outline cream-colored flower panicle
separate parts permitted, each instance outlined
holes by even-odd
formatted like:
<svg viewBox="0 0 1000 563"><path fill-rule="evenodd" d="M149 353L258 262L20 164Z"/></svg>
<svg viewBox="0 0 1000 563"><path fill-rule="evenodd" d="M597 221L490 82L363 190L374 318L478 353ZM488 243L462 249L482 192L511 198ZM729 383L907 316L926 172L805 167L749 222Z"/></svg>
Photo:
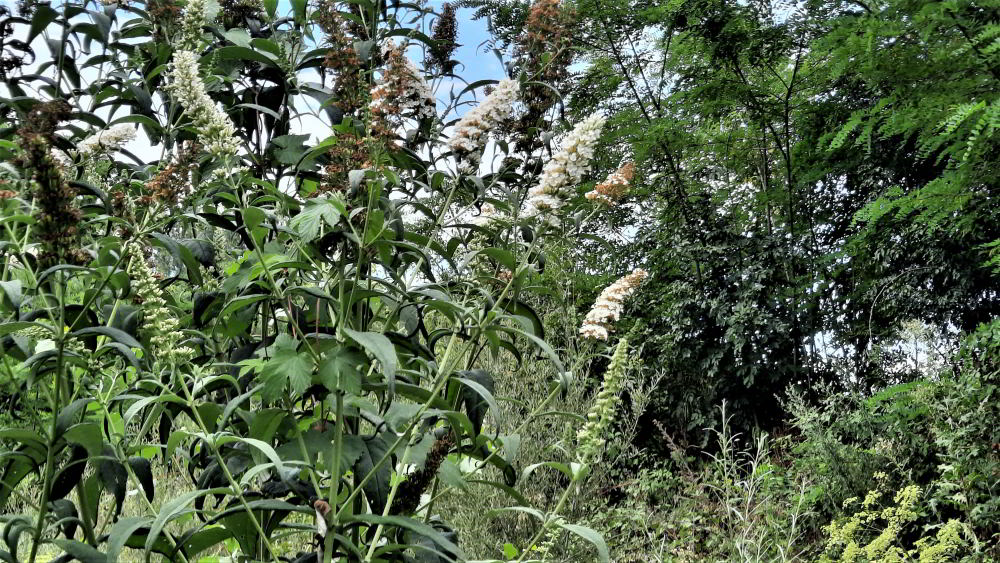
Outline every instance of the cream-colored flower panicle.
<svg viewBox="0 0 1000 563"><path fill-rule="evenodd" d="M624 307L624 302L648 275L646 271L641 269L635 269L633 272L621 278L603 290L597 299L593 307L584 320L579 332L582 337L602 340L607 340L615 322L619 320Z"/></svg>
<svg viewBox="0 0 1000 563"><path fill-rule="evenodd" d="M593 405L587 415L587 419L584 425L577 434L577 459L580 463L587 464L591 463L597 459L605 442L605 434L614 420L619 400L619 396L625 381L628 346L628 340L623 338L618 344Z"/></svg>
<svg viewBox="0 0 1000 563"><path fill-rule="evenodd" d="M167 90L184 108L185 112L189 115L199 135L198 142L210 153L217 156L237 156L240 146L233 123L220 105L214 103L207 93L200 75L198 59L195 53L183 50L175 52L169 71Z"/></svg>
<svg viewBox="0 0 1000 563"><path fill-rule="evenodd" d="M110 153L119 149L125 144L136 138L136 132L134 128L125 124L121 124L87 137L82 141L77 144L77 150L80 155L85 156L91 156Z"/></svg>
<svg viewBox="0 0 1000 563"><path fill-rule="evenodd" d="M527 215L534 216L543 212L556 210L563 206L572 196L572 188L578 184L589 169L596 145L606 120L604 116L594 113L576 126L563 142L560 149L544 167L540 183L528 192Z"/></svg>
<svg viewBox="0 0 1000 563"><path fill-rule="evenodd" d="M609 175L605 181L597 184L593 190L585 194L587 199L610 206L614 206L622 198L628 193L635 171L635 164L630 161L620 166L619 169Z"/></svg>
<svg viewBox="0 0 1000 563"><path fill-rule="evenodd" d="M490 134L502 122L510 117L514 102L519 98L520 84L517 80L505 79L499 83L481 104L465 113L455 126L454 134L449 141L449 145L458 160L459 170L466 173L475 172Z"/></svg>

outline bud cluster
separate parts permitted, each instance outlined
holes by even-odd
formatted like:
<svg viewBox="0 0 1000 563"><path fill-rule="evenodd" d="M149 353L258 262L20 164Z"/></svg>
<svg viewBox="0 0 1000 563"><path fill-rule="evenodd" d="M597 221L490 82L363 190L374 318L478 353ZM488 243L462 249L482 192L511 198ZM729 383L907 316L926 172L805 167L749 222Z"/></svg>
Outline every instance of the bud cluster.
<svg viewBox="0 0 1000 563"><path fill-rule="evenodd" d="M148 339L150 350L156 358L169 361L180 362L189 359L195 353L191 348L179 346L183 338L177 318L168 308L157 279L142 253L135 245L130 250L131 258L128 269L136 299L142 306L144 331Z"/></svg>
<svg viewBox="0 0 1000 563"><path fill-rule="evenodd" d="M577 460L583 464L589 464L597 459L605 442L605 436L616 415L620 393L625 381L626 362L629 345L627 339L623 338L617 346L599 391L591 408L587 415L587 421L578 433L577 438Z"/></svg>

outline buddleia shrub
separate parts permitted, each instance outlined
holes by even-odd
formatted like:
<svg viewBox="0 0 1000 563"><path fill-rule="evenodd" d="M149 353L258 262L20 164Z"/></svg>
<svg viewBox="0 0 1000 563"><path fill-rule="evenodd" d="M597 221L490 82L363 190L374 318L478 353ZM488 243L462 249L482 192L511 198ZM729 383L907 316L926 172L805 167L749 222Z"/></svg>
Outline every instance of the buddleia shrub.
<svg viewBox="0 0 1000 563"><path fill-rule="evenodd" d="M609 549L598 534L561 514L599 457L623 380L628 343L613 340L608 318L604 340L582 342L580 359L550 345L540 318L531 306L547 246L585 236L570 218L597 210L575 187L585 180L604 117L595 114L578 133L552 109L532 118L565 146L555 152L508 150L498 123L510 116L511 96L488 103L483 83L473 83L441 102L434 90L455 69L448 57L456 38L433 10L413 3L270 1L159 0L146 3L37 3L24 19L1 15L26 45L47 49L31 72L10 64L0 109L13 125L0 131L2 302L0 350L12 411L32 409L0 429L0 504L5 561L193 561L223 554L240 561L465 561L461 534L439 508L441 495L487 488L504 493L495 510L530 516L529 533L512 546L517 561L542 559L552 538L566 531L606 561ZM539 465L565 476L553 505L517 492L534 471L514 465L519 434L545 416L589 358L613 356L598 410L569 427L568 458ZM537 401L495 395L498 364L520 376L540 361L546 364ZM541 78L528 66L514 71L494 92L516 93ZM500 433L501 414L512 407L524 411ZM419 49L428 49L432 69L414 63ZM455 143L455 135L475 129L474 142ZM445 46L419 31L430 22ZM581 154L565 167L567 150Z"/></svg>

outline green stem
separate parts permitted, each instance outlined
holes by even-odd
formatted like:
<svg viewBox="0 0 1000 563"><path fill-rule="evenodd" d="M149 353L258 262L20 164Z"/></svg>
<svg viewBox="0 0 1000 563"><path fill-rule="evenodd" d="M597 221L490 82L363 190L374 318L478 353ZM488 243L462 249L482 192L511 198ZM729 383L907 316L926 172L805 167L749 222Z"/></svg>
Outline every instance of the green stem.
<svg viewBox="0 0 1000 563"><path fill-rule="evenodd" d="M253 511L242 494L240 484L235 480L219 450L216 446L214 438L203 440L211 449L216 461L248 516L266 548L274 563L280 562L275 549ZM210 433L202 418L191 393L186 383L182 381L180 386L184 391L189 407L194 415L195 421L207 438Z"/></svg>
<svg viewBox="0 0 1000 563"><path fill-rule="evenodd" d="M62 291L57 290L64 284L56 284L57 296L60 306L60 320L57 341L57 366L53 376L51 402L50 401L52 419L50 427L50 434L46 450L46 460L42 486L42 491L29 559L29 563L35 563L44 530L44 526L55 470L55 444L60 439L58 427L58 414L62 410L61 397L61 380L64 375L65 367L64 359L65 332L61 330L64 321L65 313ZM61 274L57 274L61 279Z"/></svg>
<svg viewBox="0 0 1000 563"><path fill-rule="evenodd" d="M551 400L557 396L560 390L557 384L549 394L524 420L519 426L515 428L511 434L518 434L532 421L541 414L541 410L547 406ZM418 508L417 512L426 509L428 516L435 500L440 497L445 495L454 490L454 487L449 486L439 493L433 494L426 504ZM486 466L491 459L499 453L500 449L495 449L478 464L470 473L474 474Z"/></svg>
<svg viewBox="0 0 1000 563"><path fill-rule="evenodd" d="M450 355L457 340L457 332L452 334L439 370L438 376L426 402L417 410L407 428L400 434L395 442L388 448L386 452L361 481L355 485L354 489L344 502L337 514L338 519L350 505L351 501L359 494L363 487L390 458L392 453L402 444L404 440L408 440L412 431L419 423L424 413L430 406L447 381L450 373ZM393 487L398 488L399 482Z"/></svg>
<svg viewBox="0 0 1000 563"><path fill-rule="evenodd" d="M328 501L329 507L334 507L340 492L340 463L342 454L344 431L344 393L337 389L335 393L335 419L334 452L331 467ZM329 533L331 522L326 522L327 530L324 545L323 563L330 563L332 559L333 536ZM339 521L339 512L333 516Z"/></svg>
<svg viewBox="0 0 1000 563"><path fill-rule="evenodd" d="M518 563L522 562L534 546L540 541L547 531L549 527L558 517L558 515L567 501L574 486L576 480L574 478L564 491L554 509L548 513L542 525L522 551L521 555L516 561Z"/></svg>

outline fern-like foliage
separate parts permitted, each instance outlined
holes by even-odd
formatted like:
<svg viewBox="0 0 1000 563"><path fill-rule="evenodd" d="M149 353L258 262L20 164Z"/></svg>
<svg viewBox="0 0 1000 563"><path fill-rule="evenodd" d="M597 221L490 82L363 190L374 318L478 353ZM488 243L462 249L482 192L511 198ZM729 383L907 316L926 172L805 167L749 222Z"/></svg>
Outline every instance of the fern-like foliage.
<svg viewBox="0 0 1000 563"><path fill-rule="evenodd" d="M881 11L856 14L853 30L829 38L832 54L828 70L845 82L861 80L871 88L872 102L862 104L828 137L827 151L862 149L868 158L899 159L939 171L936 177L921 177L909 186L889 186L855 216L855 223L875 225L888 216L908 217L931 232L943 229L975 230L976 215L969 211L990 199L995 190L991 160L998 150L997 133L1000 128L1000 55L1000 2L990 0L977 4L975 11L949 2L925 4L910 24L903 24L900 10L909 10L909 4L888 2ZM885 154L889 146L897 153Z"/></svg>
<svg viewBox="0 0 1000 563"><path fill-rule="evenodd" d="M530 2L526 0L459 0L454 4L460 8L466 8L475 10L472 15L473 20L487 19L492 38L485 44L490 48L496 48L505 49L513 44L522 29L530 8Z"/></svg>

